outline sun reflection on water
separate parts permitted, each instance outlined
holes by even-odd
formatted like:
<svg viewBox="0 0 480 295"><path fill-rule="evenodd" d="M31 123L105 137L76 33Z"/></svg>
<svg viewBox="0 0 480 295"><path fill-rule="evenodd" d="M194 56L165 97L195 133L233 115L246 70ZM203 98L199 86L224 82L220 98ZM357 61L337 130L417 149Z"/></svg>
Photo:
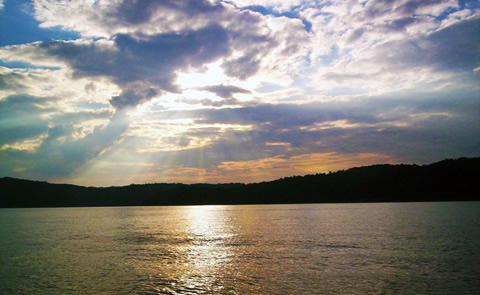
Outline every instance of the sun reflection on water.
<svg viewBox="0 0 480 295"><path fill-rule="evenodd" d="M232 206L202 206L103 208L20 209L4 210L0 216L3 225L0 230L11 238L1 240L0 262L7 262L8 268L0 268L0 294L273 294L404 294L416 289L421 294L446 293L475 294L478 265L467 254L479 248L479 238L467 229L478 226L479 204L456 203L452 204L416 203L378 204L351 204ZM466 247L464 251L449 257L445 252ZM452 215L457 223L452 227ZM33 275L26 277L25 270Z"/></svg>
<svg viewBox="0 0 480 295"><path fill-rule="evenodd" d="M220 206L192 206L186 211L185 228L190 241L186 246L185 253L185 271L179 279L189 291L200 290L209 290L215 293L219 293L236 294L231 290L222 283L230 275L227 271L230 265L233 254L227 243L234 235L232 228L228 223L228 218Z"/></svg>

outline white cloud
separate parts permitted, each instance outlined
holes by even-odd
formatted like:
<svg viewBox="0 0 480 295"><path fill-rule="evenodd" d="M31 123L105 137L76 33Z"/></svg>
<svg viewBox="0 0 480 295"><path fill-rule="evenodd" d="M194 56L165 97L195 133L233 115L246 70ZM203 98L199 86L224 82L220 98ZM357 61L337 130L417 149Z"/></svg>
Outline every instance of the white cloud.
<svg viewBox="0 0 480 295"><path fill-rule="evenodd" d="M212 62L218 62L223 75L236 84L258 85L264 81L287 85L299 77L306 63L309 36L300 20L283 17L265 16L255 12L239 9L228 3L212 3L208 1L168 1L164 2L148 1L139 3L115 1L72 1L67 4L46 0L35 1L35 15L44 27L58 26L82 32L82 38L78 40L25 44L0 49L0 58L4 60L19 60L42 66L59 66L71 72L74 78L83 77L107 77L123 91L111 99L116 106L133 105L161 95L166 91L175 92L190 85L176 85L177 73L202 68ZM169 45L169 39L178 39L174 45ZM103 39L91 39L94 37L103 37Z"/></svg>
<svg viewBox="0 0 480 295"><path fill-rule="evenodd" d="M233 0L232 3L234 3L240 7L255 6L262 6L271 8L278 12L282 12L291 10L291 9L300 5L308 1L300 0Z"/></svg>
<svg viewBox="0 0 480 295"><path fill-rule="evenodd" d="M222 163L243 163L250 166L252 158L294 160L296 156L335 150L352 150L383 154L396 146L379 144L378 133L390 139L400 132L405 140L415 126L435 122L459 126L459 116L451 116L448 107L437 107L432 99L427 104L434 105L430 110L419 101L405 106L399 100L385 107L391 97L389 93L413 95L429 91L436 94L475 90L480 62L476 54L479 9L459 9L457 1L299 1L238 0L234 1L163 1L149 0L139 1L103 0L71 1L35 0L35 16L43 28L59 26L82 33L78 40L41 42L0 47L1 61L22 61L29 64L22 68L0 68L0 110L15 122L17 130L2 128L1 154L26 153L38 155L37 160L17 159L22 171L31 175L80 175L87 178L112 163L124 160L137 174L152 167L141 163L172 164L167 169L185 168L185 173L200 173L214 180ZM386 96L364 108L365 98L381 94ZM52 162L67 162L62 171L49 170ZM421 125L435 134L441 132L426 125ZM246 9L250 4L268 7ZM32 114L26 114L20 108L32 109ZM25 127L18 122L28 117Z"/></svg>
<svg viewBox="0 0 480 295"><path fill-rule="evenodd" d="M453 53L453 49L443 49L453 42L465 42L465 35L458 37L452 34L448 41L440 38L434 39L430 37L449 26L475 18L478 9L459 9L457 1L407 1L371 1L365 2L351 1L325 2L300 10L300 15L312 23L311 67L308 74L303 75L304 80L309 81L313 80L321 93L327 93L333 95L369 95L397 91L401 89L428 87L436 88L450 84L452 80L461 81L457 72L447 68L438 67L442 59L449 59L446 52L450 50L450 56L463 54L459 52ZM445 16L439 17L449 9Z"/></svg>
<svg viewBox="0 0 480 295"><path fill-rule="evenodd" d="M32 152L36 151L47 137L47 134L43 134L39 136L34 138L28 139L23 140L12 143L6 144L4 144L0 146L0 150L12 150L19 151Z"/></svg>

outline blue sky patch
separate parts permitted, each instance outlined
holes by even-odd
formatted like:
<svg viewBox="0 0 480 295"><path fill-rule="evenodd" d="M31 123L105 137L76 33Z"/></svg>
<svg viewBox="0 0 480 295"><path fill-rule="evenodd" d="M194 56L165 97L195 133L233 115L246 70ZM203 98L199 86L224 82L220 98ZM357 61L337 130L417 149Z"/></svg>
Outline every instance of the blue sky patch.
<svg viewBox="0 0 480 295"><path fill-rule="evenodd" d="M80 38L80 33L64 30L60 27L46 28L40 28L39 23L33 16L33 9L31 1L19 0L6 0L4 3L4 7L0 12L0 46L14 45L19 44L29 43L37 41L64 40L70 40Z"/></svg>
<svg viewBox="0 0 480 295"><path fill-rule="evenodd" d="M298 13L294 10L289 11L285 12L278 12L268 7L257 5L254 5L250 6L244 7L244 9L254 11L259 13L263 15L271 15L276 17L280 17L282 16L293 19L297 19L301 20L304 26L306 31L311 32L312 27L312 23L300 17Z"/></svg>

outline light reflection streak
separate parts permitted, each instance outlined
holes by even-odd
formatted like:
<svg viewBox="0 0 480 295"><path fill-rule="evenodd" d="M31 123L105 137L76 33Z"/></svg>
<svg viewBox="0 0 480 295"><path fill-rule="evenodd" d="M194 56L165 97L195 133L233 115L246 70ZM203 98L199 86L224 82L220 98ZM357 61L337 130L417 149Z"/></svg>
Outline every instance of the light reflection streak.
<svg viewBox="0 0 480 295"><path fill-rule="evenodd" d="M227 224L228 219L225 215L225 210L222 210L223 206L191 206L186 213L187 217L185 226L191 241L189 245L186 246L187 270L180 279L188 288L195 289L209 289L213 292L225 292L227 288L219 282L224 281L222 278L229 275L226 271L234 254L228 246L226 242L234 237L233 228Z"/></svg>

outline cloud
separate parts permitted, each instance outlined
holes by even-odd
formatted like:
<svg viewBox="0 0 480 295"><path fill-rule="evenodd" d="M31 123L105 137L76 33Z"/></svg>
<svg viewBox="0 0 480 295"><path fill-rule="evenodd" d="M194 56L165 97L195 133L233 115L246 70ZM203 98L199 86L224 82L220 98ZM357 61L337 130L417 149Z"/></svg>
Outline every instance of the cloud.
<svg viewBox="0 0 480 295"><path fill-rule="evenodd" d="M357 54L354 59L349 55L338 59L335 64L327 68L322 68L318 71L316 79L326 93L333 94L342 90L347 94L351 89L354 93L367 94L377 94L386 93L403 89L417 89L422 88L439 89L443 87L470 87L471 83L477 83L471 74L473 70L480 62L479 46L480 40L474 32L480 30L480 21L476 19L462 22L448 27L425 36L420 36L403 40L394 40L381 44Z"/></svg>
<svg viewBox="0 0 480 295"><path fill-rule="evenodd" d="M223 175L226 179L237 179L242 182L258 182L258 179L267 180L272 180L293 175L301 175L321 173L354 167L354 166L369 165L377 163L395 163L399 161L387 155L370 153L360 153L342 154L332 152L328 153L315 153L301 154L289 157L279 156L243 161L229 161L221 162L216 168L222 172L213 174Z"/></svg>
<svg viewBox="0 0 480 295"><path fill-rule="evenodd" d="M230 2L232 2L239 6L244 8L248 8L251 6L255 6L268 7L272 9L277 12L283 12L290 11L294 8L300 6L301 4L308 3L308 1L300 0L234 0Z"/></svg>
<svg viewBox="0 0 480 295"><path fill-rule="evenodd" d="M0 145L14 143L14 142L36 137L44 133L48 130L48 121L42 116L52 110L47 104L52 100L25 95L12 95L0 100Z"/></svg>
<svg viewBox="0 0 480 295"><path fill-rule="evenodd" d="M23 77L19 74L12 71L9 71L5 69L1 68L0 69L0 91L11 90L13 90L21 88L21 81Z"/></svg>
<svg viewBox="0 0 480 295"><path fill-rule="evenodd" d="M90 110L77 107L71 111L64 109L65 102L56 97L39 97L18 94L5 97L0 100L0 158L4 160L0 168L0 173L8 175L22 175L34 178L53 177L59 175L70 175L73 171L107 147L123 133L127 125L119 122L128 122L124 119L120 120L120 113L111 118L112 113L107 109L100 109Z"/></svg>
<svg viewBox="0 0 480 295"><path fill-rule="evenodd" d="M121 1L117 3L87 5L83 2L77 2L62 6L47 0L35 5L36 17L47 27L62 24L65 28L82 31L82 38L72 41L60 41L42 42L8 47L0 51L0 58L7 60L22 60L35 64L67 66L72 72L74 78L106 77L118 86L122 92L109 99L115 107L134 106L166 92L178 92L182 90L175 83L178 72L201 67L219 60L227 76L242 80L249 79L257 75L268 75L272 78L289 79L299 73L297 64L306 49L300 41L306 39L307 35L300 21L286 18L277 18L239 9L227 3L213 3L209 1L159 1ZM220 85L212 89L224 96L241 90L232 87ZM75 7L79 9L72 14L71 10ZM184 25L184 20L191 25Z"/></svg>
<svg viewBox="0 0 480 295"><path fill-rule="evenodd" d="M474 33L480 31L480 20L473 20L457 24L436 32L424 37L406 41L392 41L376 48L370 53L373 59L372 63L395 70L418 68L426 67L446 71L451 70L456 71L460 70L465 71L471 71L476 65L480 64L480 36Z"/></svg>
<svg viewBox="0 0 480 295"><path fill-rule="evenodd" d="M44 27L62 26L70 30L80 31L85 38L98 37L106 38L117 35L142 36L151 36L170 33L181 33L187 31L196 31L214 24L221 27L228 32L235 54L225 60L224 67L228 75L245 79L260 71L271 71L272 67L278 67L273 74L278 76L287 75L295 72L295 65L304 50L301 40L305 41L308 37L300 20L267 16L248 10L242 10L226 1L189 0L185 1L134 1L98 2L92 5L83 1L73 1L67 5L59 5L57 1L43 0L35 3L36 17ZM283 57L282 63L278 63L277 57ZM286 67L281 72L279 67Z"/></svg>
<svg viewBox="0 0 480 295"><path fill-rule="evenodd" d="M469 9L464 6L460 6L456 1L418 1L369 1L364 3L358 2L324 2L318 5L311 5L301 10L300 15L312 23L312 29L317 46L314 50L312 57L316 59L326 54L335 46L342 52L346 53L349 57L354 59L371 49L393 41L405 41L427 36L446 27L446 23L453 25L455 21L448 19L450 15L462 13L463 17L456 20L461 21L478 16L478 9Z"/></svg>
<svg viewBox="0 0 480 295"><path fill-rule="evenodd" d="M62 125L57 121L57 126L46 126L41 131L42 136L28 140L24 140L15 144L4 145L0 152L0 159L12 159L0 167L0 173L11 175L22 175L29 178L38 179L61 177L68 177L78 169L92 159L96 157L107 149L125 131L128 126L128 121L123 112L117 112L111 119L107 125L95 127L93 131L85 136L79 139L72 137L72 125L66 124ZM24 148L29 144L35 144L34 148L28 149ZM35 134L28 134L21 138L39 136ZM35 142L38 140L42 142Z"/></svg>
<svg viewBox="0 0 480 295"><path fill-rule="evenodd" d="M53 56L61 59L69 65L77 76L103 76L108 77L122 89L121 95L113 97L111 101L115 107L122 107L127 105L134 106L151 98L163 91L178 92L178 88L174 83L176 71L190 67L199 67L229 53L229 41L225 31L219 26L213 25L197 31L187 31L180 34L169 33L145 37L134 38L128 35L116 35L111 47L104 48L103 43L93 41L86 44L75 42L64 42L60 41L40 44L39 49L44 51L46 55Z"/></svg>
<svg viewBox="0 0 480 295"><path fill-rule="evenodd" d="M134 173L124 172L131 179L143 179L142 175L153 181L210 181L217 182L265 180L295 174L302 174L339 169L343 167L384 162L415 162L426 163L447 157L476 156L480 143L477 138L480 131L478 127L478 92L469 93L421 94L402 96L369 98L358 101L335 102L300 106L292 105L261 105L233 109L199 110L179 113L167 109L152 114L142 113L143 123L135 122L125 138L109 152L97 158L95 162L107 160L112 170L116 163L134 159L146 159L154 168L144 167ZM301 118L305 109L311 110L306 119ZM360 161L362 155L370 155L367 162ZM335 157L344 160L336 162ZM181 173L185 169L184 179Z"/></svg>
<svg viewBox="0 0 480 295"><path fill-rule="evenodd" d="M238 100L234 98L226 98L221 100L203 99L192 99L182 98L184 99L180 99L176 100L177 102L189 104L200 104L204 106L218 107L229 106L241 105L244 103L242 103Z"/></svg>
<svg viewBox="0 0 480 295"><path fill-rule="evenodd" d="M248 124L253 123L261 125L267 128L277 129L290 128L312 124L316 122L344 119L347 115L349 119L362 122L369 122L375 119L369 111L356 110L353 104L334 104L330 105L326 104L306 104L302 105L290 104L258 104L260 105L249 106L238 108L227 108L216 110L203 110L195 111L195 116L197 119L196 123L210 123L217 122L235 124Z"/></svg>
<svg viewBox="0 0 480 295"><path fill-rule="evenodd" d="M43 134L39 136L31 139L27 139L23 140L10 144L5 144L0 146L0 150L13 150L20 151L33 152L37 150L47 136L46 134Z"/></svg>
<svg viewBox="0 0 480 295"><path fill-rule="evenodd" d="M288 156L278 156L239 161L225 161L211 167L182 166L178 167L167 167L158 165L148 166L142 166L143 169L136 174L129 176L129 182L140 182L144 179L148 179L152 182L220 183L243 182L251 183L266 180L272 180L293 175L302 175L328 172L348 168L359 165L366 165L380 163L397 163L397 160L386 155L370 153L362 153L340 154L332 152L333 153L314 153L302 154L290 157ZM112 163L104 163L107 172L114 174L114 167L119 165L112 165ZM92 180L83 178L81 175L78 179L78 183L84 183L91 184Z"/></svg>
<svg viewBox="0 0 480 295"><path fill-rule="evenodd" d="M33 178L96 181L95 176L121 184L134 179L159 179L221 181L267 179L294 173L310 173L327 166L333 170L343 166L384 161L432 161L447 157L478 155L479 121L479 10L477 6L455 1L266 1L234 0L140 1L130 0L108 1L71 1L67 4L51 0L35 0L33 13L43 29L76 31L75 40L50 40L0 47L0 174Z"/></svg>
<svg viewBox="0 0 480 295"><path fill-rule="evenodd" d="M200 88L200 89L209 91L216 94L218 96L224 98L231 98L234 94L239 93L250 93L250 91L242 88L231 85L213 85L211 86L207 86Z"/></svg>
<svg viewBox="0 0 480 295"><path fill-rule="evenodd" d="M83 36L99 36L106 37L121 33L126 34L148 33L152 35L175 31L196 30L207 25L213 20L224 20L227 10L224 5L206 0L190 0L182 1L168 0L164 1L146 0L99 1L95 3L91 3L83 1L73 1L64 5L52 0L35 1L35 15L43 27L50 27L61 26L67 29L81 32Z"/></svg>
<svg viewBox="0 0 480 295"><path fill-rule="evenodd" d="M444 93L398 93L392 96L351 100L342 102L311 103L304 105L260 105L236 108L228 108L213 110L199 110L184 114L185 118L196 118L196 124L225 124L252 125L250 129L233 133L229 136L222 134L218 141L213 143L211 153L220 157L247 158L256 155L275 155L275 153L322 152L370 152L388 154L403 159L412 161L427 157L432 160L440 159L448 151L457 155L468 154L473 155L479 143L475 135L480 132L479 128L465 128L464 126L478 126L478 94L476 90L471 91ZM289 148L279 147L268 147L267 142L281 142L289 144ZM168 115L169 111L165 111L162 115L178 117L175 113ZM415 142L414 148L411 141Z"/></svg>

